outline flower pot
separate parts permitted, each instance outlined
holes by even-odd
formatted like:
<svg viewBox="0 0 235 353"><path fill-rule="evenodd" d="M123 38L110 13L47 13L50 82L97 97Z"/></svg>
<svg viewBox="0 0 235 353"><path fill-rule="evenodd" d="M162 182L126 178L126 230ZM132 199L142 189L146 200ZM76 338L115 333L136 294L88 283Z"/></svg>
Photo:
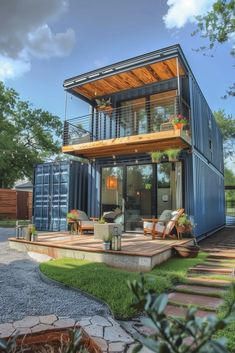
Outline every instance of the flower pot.
<svg viewBox="0 0 235 353"><path fill-rule="evenodd" d="M111 106L105 105L107 106L103 105L104 106L100 105L102 106L97 106L97 107L96 109L101 112L108 113L106 114L111 114L113 110L112 106L110 105Z"/></svg>
<svg viewBox="0 0 235 353"><path fill-rule="evenodd" d="M103 249L106 250L110 250L111 248L111 242L103 242Z"/></svg>
<svg viewBox="0 0 235 353"><path fill-rule="evenodd" d="M174 129L177 130L181 129L180 130L184 127L185 124L183 123L175 123L174 125Z"/></svg>
<svg viewBox="0 0 235 353"><path fill-rule="evenodd" d="M185 258L192 258L197 257L200 249L200 247L196 245L189 246L179 245L173 247L175 251L176 256L182 257Z"/></svg>
<svg viewBox="0 0 235 353"><path fill-rule="evenodd" d="M112 241L112 238L114 234L121 234L122 230L122 226L121 224L111 223L106 223L102 224L96 223L98 224L94 224L94 239L99 239L105 241L103 242L108 242Z"/></svg>

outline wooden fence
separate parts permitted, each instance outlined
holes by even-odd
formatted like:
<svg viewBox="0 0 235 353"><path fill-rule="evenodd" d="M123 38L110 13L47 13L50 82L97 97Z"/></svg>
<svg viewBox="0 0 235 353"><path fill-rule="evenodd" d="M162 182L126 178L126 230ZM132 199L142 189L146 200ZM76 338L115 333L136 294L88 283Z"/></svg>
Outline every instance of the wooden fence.
<svg viewBox="0 0 235 353"><path fill-rule="evenodd" d="M20 191L13 190L9 189L0 189L0 219L31 219L32 215L32 192Z"/></svg>

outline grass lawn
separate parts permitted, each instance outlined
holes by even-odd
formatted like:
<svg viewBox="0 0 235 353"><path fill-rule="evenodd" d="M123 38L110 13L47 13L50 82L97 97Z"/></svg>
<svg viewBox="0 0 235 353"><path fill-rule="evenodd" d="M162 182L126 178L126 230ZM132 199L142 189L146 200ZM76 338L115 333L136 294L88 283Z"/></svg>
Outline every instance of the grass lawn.
<svg viewBox="0 0 235 353"><path fill-rule="evenodd" d="M79 289L101 299L108 304L115 317L124 319L132 317L137 314L136 310L131 307L133 296L127 285L127 281L132 281L139 278L139 274L110 267L102 263L94 263L82 260L68 259L59 259L40 264L40 269L44 274L50 278ZM151 277L152 280L149 283L149 287L153 288L158 293L168 290L178 281L183 281L186 277L187 269L195 265L204 261L207 255L201 252L197 258L187 259L170 259L165 263L156 267L150 272L146 273L146 277Z"/></svg>

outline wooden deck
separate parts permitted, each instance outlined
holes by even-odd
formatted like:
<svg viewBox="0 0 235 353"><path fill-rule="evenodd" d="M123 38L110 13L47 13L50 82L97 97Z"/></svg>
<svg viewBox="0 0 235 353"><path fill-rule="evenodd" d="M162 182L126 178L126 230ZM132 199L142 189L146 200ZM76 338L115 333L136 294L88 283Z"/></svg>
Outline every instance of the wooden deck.
<svg viewBox="0 0 235 353"><path fill-rule="evenodd" d="M67 234L69 233L67 232L54 233L49 233L41 234L37 242L32 242L22 239L10 238L9 241L11 247L21 251L32 251L46 254L54 258L69 257L99 262L104 262L112 266L123 268L130 270L143 271L149 271L156 265L166 260L172 256L172 249L174 245L190 244L192 239L175 240L169 239L160 239L152 240L150 236L146 236L134 234L123 234L122 239L122 251L104 250L102 241L94 239L93 235L84 235L80 236Z"/></svg>

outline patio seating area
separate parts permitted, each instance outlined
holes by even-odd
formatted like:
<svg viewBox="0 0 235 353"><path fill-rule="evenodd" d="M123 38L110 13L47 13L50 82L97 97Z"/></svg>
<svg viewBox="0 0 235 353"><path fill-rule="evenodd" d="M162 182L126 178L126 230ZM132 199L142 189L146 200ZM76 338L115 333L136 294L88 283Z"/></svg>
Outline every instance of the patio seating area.
<svg viewBox="0 0 235 353"><path fill-rule="evenodd" d="M176 239L156 239L152 240L151 236L146 236L139 234L128 234L124 233L122 236L122 244L121 251L104 250L102 240L94 239L94 235L80 235L80 236L68 234L68 232L53 232L49 233L41 233L36 242L28 241L22 239L10 238L9 241L11 248L21 251L31 251L46 254L54 258L59 258L66 257L86 260L96 262L103 262L111 266L136 271L149 271L155 266L169 259L172 255L174 245L181 245L185 244L189 245L193 243L193 239L184 239L180 240Z"/></svg>

